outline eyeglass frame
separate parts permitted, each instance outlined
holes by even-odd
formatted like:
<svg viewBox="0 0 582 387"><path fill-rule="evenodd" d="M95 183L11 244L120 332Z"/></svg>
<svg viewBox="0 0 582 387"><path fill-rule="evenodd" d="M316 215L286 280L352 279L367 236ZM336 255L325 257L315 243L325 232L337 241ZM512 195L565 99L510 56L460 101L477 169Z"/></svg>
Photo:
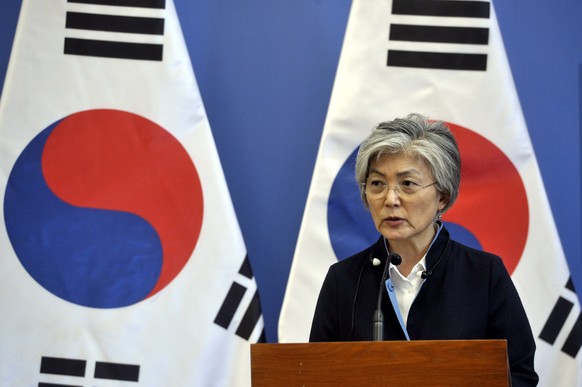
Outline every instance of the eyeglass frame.
<svg viewBox="0 0 582 387"><path fill-rule="evenodd" d="M365 182L360 183L363 187L364 194L368 197L372 199L378 199L386 196L391 187L393 189L399 198L408 197L412 196L416 194L420 191L424 189L438 184L438 182L436 181L430 184L424 186L420 186L418 189L411 193L402 192L399 184L392 186L386 183L383 191L377 194L373 194L371 197L368 193L366 189L368 177Z"/></svg>

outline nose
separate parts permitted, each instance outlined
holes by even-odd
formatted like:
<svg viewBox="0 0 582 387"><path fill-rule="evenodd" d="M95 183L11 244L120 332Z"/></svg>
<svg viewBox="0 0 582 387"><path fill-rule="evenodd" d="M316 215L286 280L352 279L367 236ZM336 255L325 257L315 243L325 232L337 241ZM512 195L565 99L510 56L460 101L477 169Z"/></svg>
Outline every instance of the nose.
<svg viewBox="0 0 582 387"><path fill-rule="evenodd" d="M398 190L398 186L387 186L387 190L385 198L385 205L388 206L392 206L399 205L400 203L400 198Z"/></svg>

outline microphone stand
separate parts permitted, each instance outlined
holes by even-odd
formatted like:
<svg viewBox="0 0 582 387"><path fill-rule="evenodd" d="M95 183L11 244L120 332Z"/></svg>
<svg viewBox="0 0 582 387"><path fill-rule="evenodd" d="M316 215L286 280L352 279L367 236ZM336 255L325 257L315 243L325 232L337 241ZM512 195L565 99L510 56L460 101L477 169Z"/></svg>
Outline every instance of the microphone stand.
<svg viewBox="0 0 582 387"><path fill-rule="evenodd" d="M373 341L383 341L383 336L384 318L382 308L382 299L384 291L385 283L388 274L389 264L399 265L402 261L402 258L397 254L391 254L387 257L380 284L379 289L377 300L377 307L374 313L373 324Z"/></svg>

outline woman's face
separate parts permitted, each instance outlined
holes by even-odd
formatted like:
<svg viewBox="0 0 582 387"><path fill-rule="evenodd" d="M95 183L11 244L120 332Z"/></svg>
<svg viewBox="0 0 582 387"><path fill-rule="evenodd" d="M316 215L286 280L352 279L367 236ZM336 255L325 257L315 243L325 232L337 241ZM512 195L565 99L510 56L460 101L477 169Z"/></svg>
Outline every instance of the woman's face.
<svg viewBox="0 0 582 387"><path fill-rule="evenodd" d="M385 155L371 163L368 175L367 186L367 192L372 192L372 185L378 187L388 183L389 189L382 195L376 197L367 193L366 197L373 220L378 231L393 244L411 243L421 248L427 248L435 234L434 223L437 211L445 207L443 196L437 190L434 184L435 180L426 163L418 158L408 154L396 154L394 155Z"/></svg>

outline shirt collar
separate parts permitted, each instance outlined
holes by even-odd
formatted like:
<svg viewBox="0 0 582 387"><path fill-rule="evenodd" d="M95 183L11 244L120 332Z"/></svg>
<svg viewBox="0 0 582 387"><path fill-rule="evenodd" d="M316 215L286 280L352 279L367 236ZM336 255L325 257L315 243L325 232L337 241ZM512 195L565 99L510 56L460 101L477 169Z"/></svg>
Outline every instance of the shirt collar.
<svg viewBox="0 0 582 387"><path fill-rule="evenodd" d="M416 274L426 270L426 253L417 264L413 268L411 272L408 277L404 277L400 272L396 266L390 263L389 268L390 274L390 278L396 279L396 281L412 281L416 278L421 278Z"/></svg>

